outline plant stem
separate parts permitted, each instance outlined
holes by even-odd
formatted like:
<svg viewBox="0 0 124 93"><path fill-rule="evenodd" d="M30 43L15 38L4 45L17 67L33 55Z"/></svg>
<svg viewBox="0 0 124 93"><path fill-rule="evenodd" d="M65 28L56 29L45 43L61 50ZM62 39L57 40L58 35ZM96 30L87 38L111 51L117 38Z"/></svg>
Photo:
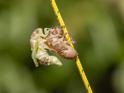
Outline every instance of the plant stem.
<svg viewBox="0 0 124 93"><path fill-rule="evenodd" d="M80 74L82 80L84 84L87 91L87 93L93 93L92 89L91 88L87 78L84 71L81 63L79 57L77 57L76 60L76 65ZM62 30L65 32L63 33L68 33L67 29L61 15L58 8L56 3L55 0L50 0L51 2L51 4L55 14L57 17L59 23L62 28ZM66 34L66 38L72 47L74 48L74 46L73 45L70 37L69 34Z"/></svg>

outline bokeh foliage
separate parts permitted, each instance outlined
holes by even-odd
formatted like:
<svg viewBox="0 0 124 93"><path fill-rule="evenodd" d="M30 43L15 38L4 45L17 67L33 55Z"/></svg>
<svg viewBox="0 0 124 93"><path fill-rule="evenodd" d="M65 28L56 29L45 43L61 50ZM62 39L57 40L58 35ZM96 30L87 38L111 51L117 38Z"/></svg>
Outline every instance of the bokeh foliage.
<svg viewBox="0 0 124 93"><path fill-rule="evenodd" d="M50 4L50 0L0 0L0 93L84 93L86 92L75 64L73 61L62 59L64 65L62 67L50 66L49 67L43 66L38 67L40 68L35 68L32 60L30 54L31 56L30 46L29 42L30 36L33 30L38 27L52 27L58 25L57 21ZM93 89L94 93L124 93L124 26L124 0L77 0L79 1L73 0L57 0L57 2L68 29L73 38L76 42L75 46L78 52L85 71L90 83Z"/></svg>

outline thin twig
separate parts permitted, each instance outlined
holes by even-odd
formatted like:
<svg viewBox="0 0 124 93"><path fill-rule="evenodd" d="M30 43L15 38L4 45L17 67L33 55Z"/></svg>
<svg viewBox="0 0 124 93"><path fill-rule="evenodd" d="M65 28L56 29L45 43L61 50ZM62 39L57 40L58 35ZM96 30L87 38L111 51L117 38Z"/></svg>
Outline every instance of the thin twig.
<svg viewBox="0 0 124 93"><path fill-rule="evenodd" d="M92 89L91 88L87 78L84 71L79 58L78 56L76 59L76 65L78 69L82 80L84 84L87 91L87 93L93 93ZM55 15L56 15L60 25L62 28L64 32L64 33L68 33L67 29L61 15L58 8L56 3L55 0L50 0L51 2L51 4L53 8ZM74 48L74 46L73 45L70 37L69 34L66 34L66 37L71 46Z"/></svg>

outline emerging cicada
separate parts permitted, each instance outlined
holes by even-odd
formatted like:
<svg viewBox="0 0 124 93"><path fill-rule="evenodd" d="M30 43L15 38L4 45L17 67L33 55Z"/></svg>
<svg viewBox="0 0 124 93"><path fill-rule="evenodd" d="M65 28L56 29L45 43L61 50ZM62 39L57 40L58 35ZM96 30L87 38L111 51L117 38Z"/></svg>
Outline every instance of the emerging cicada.
<svg viewBox="0 0 124 93"><path fill-rule="evenodd" d="M49 55L48 51L52 51L55 52L61 56L68 59L75 59L77 57L77 53L70 45L67 41L64 34L62 29L58 27L54 27L56 28L45 28L44 30L40 28L37 29L32 33L30 41L31 45L32 55L33 60L36 66L40 65L38 64L52 65L50 64L62 65L61 61L55 56L53 56Z"/></svg>
<svg viewBox="0 0 124 93"><path fill-rule="evenodd" d="M62 64L60 60L55 56L53 56L49 55L48 51L51 49L45 44L46 40L46 37L49 33L49 31L46 27L44 30L40 28L37 29L32 33L30 41L32 53L32 58L34 62L36 67L40 66L39 65L39 64L48 65L53 65L51 64L60 65L61 67Z"/></svg>

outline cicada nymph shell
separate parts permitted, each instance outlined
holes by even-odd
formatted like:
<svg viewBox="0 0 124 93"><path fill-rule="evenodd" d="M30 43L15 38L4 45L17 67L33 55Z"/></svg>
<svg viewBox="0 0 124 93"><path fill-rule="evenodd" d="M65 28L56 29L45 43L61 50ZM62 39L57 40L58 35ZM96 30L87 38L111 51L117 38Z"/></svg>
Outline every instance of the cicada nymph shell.
<svg viewBox="0 0 124 93"><path fill-rule="evenodd" d="M55 28L51 28L49 33L47 37L46 38L46 44L57 53L61 56L68 59L74 59L78 56L77 55L76 49L75 51L67 41L65 37L65 35L62 29L58 27L53 27Z"/></svg>

